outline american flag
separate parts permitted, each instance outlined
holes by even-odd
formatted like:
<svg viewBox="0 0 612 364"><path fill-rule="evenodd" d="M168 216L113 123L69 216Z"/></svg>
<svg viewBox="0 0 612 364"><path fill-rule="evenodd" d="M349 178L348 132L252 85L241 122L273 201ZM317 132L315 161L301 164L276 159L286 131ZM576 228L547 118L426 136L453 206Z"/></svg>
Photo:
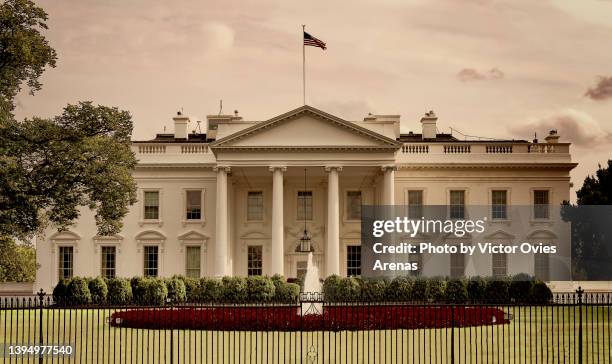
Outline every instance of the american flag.
<svg viewBox="0 0 612 364"><path fill-rule="evenodd" d="M306 32L303 32L304 44L304 45L318 47L324 50L326 49L326 44L322 41L318 39Z"/></svg>

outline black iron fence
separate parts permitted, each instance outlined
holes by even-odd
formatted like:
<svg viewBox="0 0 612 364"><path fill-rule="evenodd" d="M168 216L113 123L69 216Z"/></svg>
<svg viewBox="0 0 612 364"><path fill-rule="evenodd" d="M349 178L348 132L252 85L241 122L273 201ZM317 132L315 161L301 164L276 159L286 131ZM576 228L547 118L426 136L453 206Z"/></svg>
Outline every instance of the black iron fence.
<svg viewBox="0 0 612 364"><path fill-rule="evenodd" d="M575 293L557 294L550 303L537 305L484 302L463 303L407 302L357 302L327 303L318 295L303 295L296 304L175 304L171 302L164 306L58 305L42 292L37 297L0 297L0 342L1 360L6 363L313 363L610 363L612 338L612 293L585 293L580 290Z"/></svg>

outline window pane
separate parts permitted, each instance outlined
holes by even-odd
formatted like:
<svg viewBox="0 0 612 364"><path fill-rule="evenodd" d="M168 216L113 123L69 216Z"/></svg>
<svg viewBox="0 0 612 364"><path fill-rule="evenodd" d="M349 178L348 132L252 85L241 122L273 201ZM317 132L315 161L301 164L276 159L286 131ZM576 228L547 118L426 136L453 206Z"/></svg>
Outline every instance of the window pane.
<svg viewBox="0 0 612 364"><path fill-rule="evenodd" d="M144 191L144 219L150 219L155 220L159 219L159 191Z"/></svg>
<svg viewBox="0 0 612 364"><path fill-rule="evenodd" d="M256 221L263 220L263 192L259 191L249 191L247 199L247 220L252 221Z"/></svg>
<svg viewBox="0 0 612 364"><path fill-rule="evenodd" d="M186 276L189 277L200 278L200 262L201 256L200 254L201 250L199 246L186 247Z"/></svg>
<svg viewBox="0 0 612 364"><path fill-rule="evenodd" d="M493 190L492 193L492 219L507 219L507 191L503 190Z"/></svg>
<svg viewBox="0 0 612 364"><path fill-rule="evenodd" d="M258 275L262 275L262 268L263 264L262 257L262 246L248 246L248 255L247 268L249 276Z"/></svg>
<svg viewBox="0 0 612 364"><path fill-rule="evenodd" d="M312 191L297 191L297 220L312 220L313 215L312 206L313 200L312 195L313 197Z"/></svg>
<svg viewBox="0 0 612 364"><path fill-rule="evenodd" d="M155 277L158 276L158 246L144 246L144 276L151 276Z"/></svg>
<svg viewBox="0 0 612 364"><path fill-rule="evenodd" d="M503 253L500 253L496 254L492 254L492 273L494 277L503 277L507 276L507 255Z"/></svg>
<svg viewBox="0 0 612 364"><path fill-rule="evenodd" d="M114 278L116 275L116 248L113 246L102 246L101 249L101 276L105 278Z"/></svg>
<svg viewBox="0 0 612 364"><path fill-rule="evenodd" d="M549 219L549 190L535 190L534 193L534 218L539 219Z"/></svg>
<svg viewBox="0 0 612 364"><path fill-rule="evenodd" d="M452 278L459 278L463 276L464 275L465 267L465 258L464 254L458 253L454 254L450 254L450 274Z"/></svg>
<svg viewBox="0 0 612 364"><path fill-rule="evenodd" d="M409 190L408 193L408 217L415 219L420 219L423 215L423 191L419 190Z"/></svg>
<svg viewBox="0 0 612 364"><path fill-rule="evenodd" d="M465 218L465 191L461 190L454 190L450 192L450 211L449 216L453 219L461 219Z"/></svg>
<svg viewBox="0 0 612 364"><path fill-rule="evenodd" d="M201 206L202 190L194 190L192 191L186 191L186 220L201 220Z"/></svg>
<svg viewBox="0 0 612 364"><path fill-rule="evenodd" d="M347 191L347 220L361 220L362 195L361 191Z"/></svg>
<svg viewBox="0 0 612 364"><path fill-rule="evenodd" d="M347 276L361 276L361 246L357 245L351 245L347 247Z"/></svg>
<svg viewBox="0 0 612 364"><path fill-rule="evenodd" d="M534 269L535 277L543 281L549 281L549 255L542 253L540 254L534 254L534 265L535 265Z"/></svg>
<svg viewBox="0 0 612 364"><path fill-rule="evenodd" d="M297 277L300 281L301 280L303 279L307 271L307 262L305 261L300 261L296 263L298 264L297 265L296 269Z"/></svg>
<svg viewBox="0 0 612 364"><path fill-rule="evenodd" d="M73 277L73 247L68 247L64 246L59 248L59 279L69 279Z"/></svg>
<svg viewBox="0 0 612 364"><path fill-rule="evenodd" d="M423 264L422 258L422 254L418 253L413 253L415 254L410 254L408 258L409 263L417 263L418 270L411 270L409 274L413 276L419 276L422 274Z"/></svg>

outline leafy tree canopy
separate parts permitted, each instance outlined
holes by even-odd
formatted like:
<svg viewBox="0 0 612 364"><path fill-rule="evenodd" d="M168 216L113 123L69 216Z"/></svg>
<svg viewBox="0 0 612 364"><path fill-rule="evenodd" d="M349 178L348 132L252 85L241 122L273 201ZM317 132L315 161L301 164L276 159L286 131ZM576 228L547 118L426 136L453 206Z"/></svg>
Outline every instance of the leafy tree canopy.
<svg viewBox="0 0 612 364"><path fill-rule="evenodd" d="M577 203L580 205L612 205L612 160L608 160L607 164L607 168L602 168L600 165L594 176L587 176L584 181L583 186L576 192L577 196Z"/></svg>
<svg viewBox="0 0 612 364"><path fill-rule="evenodd" d="M47 13L30 0L3 0L0 4L0 114L8 115L14 108L14 99L21 89L22 82L26 82L31 94L40 89L42 85L39 79L46 67L55 67L57 58L55 50L50 46L41 31L47 29Z"/></svg>
<svg viewBox="0 0 612 364"><path fill-rule="evenodd" d="M34 248L30 245L16 244L14 240L10 238L0 236L0 282L32 282L35 280L36 272L36 260Z"/></svg>

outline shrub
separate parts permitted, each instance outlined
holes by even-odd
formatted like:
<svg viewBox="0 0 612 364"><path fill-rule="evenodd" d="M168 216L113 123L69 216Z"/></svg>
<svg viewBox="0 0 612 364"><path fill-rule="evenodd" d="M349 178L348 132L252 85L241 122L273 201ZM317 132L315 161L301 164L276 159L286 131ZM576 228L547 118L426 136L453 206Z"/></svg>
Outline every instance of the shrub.
<svg viewBox="0 0 612 364"><path fill-rule="evenodd" d="M545 282L537 280L539 281L534 282L532 288L531 298L533 303L540 304L545 304L550 302L553 298L552 293L550 289Z"/></svg>
<svg viewBox="0 0 612 364"><path fill-rule="evenodd" d="M324 280L323 287L323 291L325 299L330 302L339 301L339 291L340 281L343 279L337 275L330 275Z"/></svg>
<svg viewBox="0 0 612 364"><path fill-rule="evenodd" d="M161 305L165 303L168 295L168 291L165 283L161 279L145 277L135 277L130 280L134 301L142 304Z"/></svg>
<svg viewBox="0 0 612 364"><path fill-rule="evenodd" d="M485 294L486 283L482 277L476 276L470 278L467 283L467 294L469 301L476 302L484 300Z"/></svg>
<svg viewBox="0 0 612 364"><path fill-rule="evenodd" d="M531 294L534 281L533 282L533 277L523 273L514 276L511 281L509 287L509 296L512 301L516 303L524 303L528 302Z"/></svg>
<svg viewBox="0 0 612 364"><path fill-rule="evenodd" d="M275 292L274 301L280 303L294 303L298 301L300 290L300 286L295 283L290 283L284 282L275 288Z"/></svg>
<svg viewBox="0 0 612 364"><path fill-rule="evenodd" d="M84 278L78 277L74 277L69 281L66 292L67 292L66 297L67 303L72 304L86 304L91 302L91 295L90 291L88 287L88 281Z"/></svg>
<svg viewBox="0 0 612 364"><path fill-rule="evenodd" d="M107 283L102 277L97 277L88 281L88 286L91 296L91 301L98 304L105 303L107 299L108 291Z"/></svg>
<svg viewBox="0 0 612 364"><path fill-rule="evenodd" d="M375 302L384 301L386 297L385 296L387 284L386 280L378 279L367 279L362 282L360 287L361 295L361 299L365 301Z"/></svg>
<svg viewBox="0 0 612 364"><path fill-rule="evenodd" d="M231 277L227 276L222 278L223 290L223 297L225 301L232 302L244 302L248 297L248 293L246 279L243 277Z"/></svg>
<svg viewBox="0 0 612 364"><path fill-rule="evenodd" d="M387 300L392 301L408 301L411 297L411 293L413 282L408 276L398 276L388 283L386 287L386 296Z"/></svg>
<svg viewBox="0 0 612 364"><path fill-rule="evenodd" d="M359 300L361 295L361 285L359 279L352 277L348 277L346 278L342 278L339 283L337 295L338 295L338 300L347 302Z"/></svg>
<svg viewBox="0 0 612 364"><path fill-rule="evenodd" d="M504 302L509 302L509 281L505 278L492 277L487 279L485 289L485 298L487 301Z"/></svg>
<svg viewBox="0 0 612 364"><path fill-rule="evenodd" d="M446 284L445 297L448 302L459 303L463 303L467 301L468 297L467 285L465 280L461 279L450 279Z"/></svg>
<svg viewBox="0 0 612 364"><path fill-rule="evenodd" d="M60 279L57 285L54 287L53 292L53 298L56 304L64 304L66 300L68 281L64 279Z"/></svg>
<svg viewBox="0 0 612 364"><path fill-rule="evenodd" d="M427 296L427 280L421 278L417 278L412 284L410 298L417 301L422 301L426 300Z"/></svg>
<svg viewBox="0 0 612 364"><path fill-rule="evenodd" d="M275 285L273 281L269 278L260 276L249 276L246 281L248 294L248 299L253 302L265 302L270 301L274 297L275 291Z"/></svg>
<svg viewBox="0 0 612 364"><path fill-rule="evenodd" d="M174 277L169 279L164 282L166 286L167 292L167 298L171 300L172 303L176 303L185 302L186 298L186 289L185 284L183 280L177 277Z"/></svg>
<svg viewBox="0 0 612 364"><path fill-rule="evenodd" d="M426 299L434 301L443 301L444 299L445 281L439 278L432 278L427 280L426 291Z"/></svg>
<svg viewBox="0 0 612 364"><path fill-rule="evenodd" d="M121 304L121 305L130 303L132 300L132 289L130 283L127 279L119 278L113 278L108 280L107 286L108 290L107 301L112 304Z"/></svg>
<svg viewBox="0 0 612 364"><path fill-rule="evenodd" d="M182 280L185 286L186 296L186 302L198 302L199 300L200 281L198 278L184 277L177 277Z"/></svg>
<svg viewBox="0 0 612 364"><path fill-rule="evenodd" d="M202 278L199 280L198 299L199 302L216 302L222 299L224 294L224 289L222 281L218 279L212 278Z"/></svg>

